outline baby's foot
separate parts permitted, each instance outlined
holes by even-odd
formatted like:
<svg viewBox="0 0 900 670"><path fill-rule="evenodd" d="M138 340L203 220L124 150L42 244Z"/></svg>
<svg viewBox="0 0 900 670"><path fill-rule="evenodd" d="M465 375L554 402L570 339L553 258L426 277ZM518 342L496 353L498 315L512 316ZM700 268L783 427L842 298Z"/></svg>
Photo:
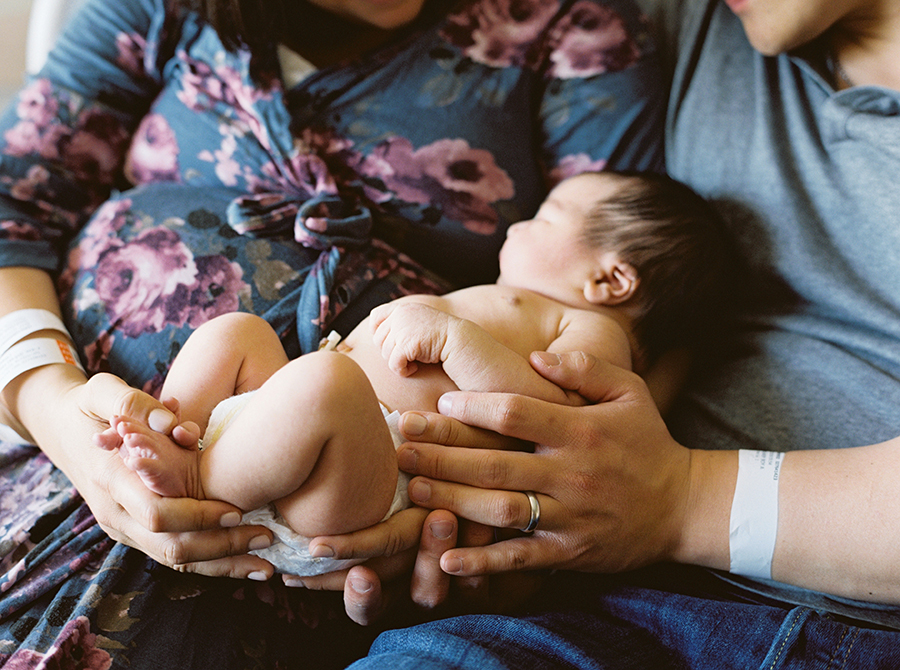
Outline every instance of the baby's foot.
<svg viewBox="0 0 900 670"><path fill-rule="evenodd" d="M115 418L111 426L121 438L122 442L119 453L127 467L136 473L150 490L160 495L170 497L188 497L203 499L203 494L199 476L199 466L200 452L194 449L187 449L179 445L166 435L154 431L144 424L126 419Z"/></svg>
<svg viewBox="0 0 900 670"><path fill-rule="evenodd" d="M100 432L93 434L93 443L97 446L109 451L113 451L119 449L122 445L122 441L121 437L116 430L114 424L118 417L114 417L113 421L109 427Z"/></svg>

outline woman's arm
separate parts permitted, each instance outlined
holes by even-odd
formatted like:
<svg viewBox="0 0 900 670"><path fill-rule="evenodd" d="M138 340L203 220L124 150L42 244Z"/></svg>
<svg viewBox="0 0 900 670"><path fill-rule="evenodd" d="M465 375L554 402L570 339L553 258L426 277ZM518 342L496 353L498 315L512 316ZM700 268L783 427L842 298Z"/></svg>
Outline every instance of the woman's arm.
<svg viewBox="0 0 900 670"><path fill-rule="evenodd" d="M52 462L64 472L91 508L98 522L112 538L140 549L163 564L206 574L245 577L253 573L271 576L271 567L266 561L250 555L222 558L232 554L244 554L253 538L263 535L270 540L268 531L254 527L233 527L240 520L240 510L222 502L163 498L149 492L135 475L123 466L117 455L94 447L90 436L106 425L103 420L115 414L139 417L149 422L153 411L153 425L166 429L166 420L173 424L175 416L159 403L148 405L144 394L139 394L113 375L97 375L88 382L79 368L64 364L53 364L31 370L14 379L2 392L2 403L30 434ZM0 272L0 316L19 309L37 308L60 313L52 280L45 272L27 268L2 268ZM39 332L29 337L41 337L49 333Z"/></svg>

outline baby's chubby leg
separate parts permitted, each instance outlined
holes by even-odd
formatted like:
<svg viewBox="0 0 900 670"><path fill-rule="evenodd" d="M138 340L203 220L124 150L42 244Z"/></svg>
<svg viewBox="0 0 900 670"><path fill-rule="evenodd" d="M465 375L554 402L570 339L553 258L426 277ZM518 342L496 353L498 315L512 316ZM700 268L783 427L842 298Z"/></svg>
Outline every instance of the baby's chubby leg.
<svg viewBox="0 0 900 670"><path fill-rule="evenodd" d="M199 458L197 443L215 404L238 393L257 388L288 360L278 337L269 324L259 317L244 313L233 313L218 317L202 325L193 332L174 361L164 383L162 397L164 404L175 413L179 423L171 431L173 440L150 429L159 427L140 423L126 416L113 418L109 428L94 435L94 444L108 450L117 450L128 467L138 473L148 488L161 495L204 498L196 469Z"/></svg>
<svg viewBox="0 0 900 670"><path fill-rule="evenodd" d="M273 501L289 525L298 533L308 536L345 533L372 525L382 519L392 502L398 475L395 450L376 395L361 368L344 354L323 351L305 355L284 366L262 385L216 443L203 452L200 465L204 492L210 498L226 500L248 511Z"/></svg>
<svg viewBox="0 0 900 670"><path fill-rule="evenodd" d="M173 362L162 389L161 397L165 403L173 398L179 403L182 420L195 422L204 433L213 408L221 401L234 395L258 388L276 371L289 362L278 336L269 324L259 317L245 313L231 313L214 318L197 328L189 337Z"/></svg>

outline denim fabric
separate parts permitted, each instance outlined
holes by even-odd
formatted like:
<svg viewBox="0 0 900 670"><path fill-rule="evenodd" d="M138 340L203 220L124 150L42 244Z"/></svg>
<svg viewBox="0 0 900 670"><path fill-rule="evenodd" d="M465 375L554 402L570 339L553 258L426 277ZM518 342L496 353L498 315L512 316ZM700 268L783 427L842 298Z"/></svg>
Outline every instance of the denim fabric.
<svg viewBox="0 0 900 670"><path fill-rule="evenodd" d="M701 577L696 584L681 584L682 594L645 585L573 574L554 581L552 594L539 600L541 606L519 617L491 615L464 616L384 633L375 642L368 657L351 666L352 670L387 668L394 670L444 668L547 670L569 668L592 669L695 670L819 670L895 670L900 667L900 632L857 625L805 607L783 607L773 603L726 600L724 589L716 596ZM690 579L698 573L674 573Z"/></svg>

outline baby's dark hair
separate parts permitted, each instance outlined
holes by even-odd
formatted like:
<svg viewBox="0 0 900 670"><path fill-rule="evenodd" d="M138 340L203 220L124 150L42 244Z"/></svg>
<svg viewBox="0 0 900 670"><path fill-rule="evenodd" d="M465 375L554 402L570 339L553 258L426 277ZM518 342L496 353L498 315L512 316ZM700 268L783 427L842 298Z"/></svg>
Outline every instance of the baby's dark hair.
<svg viewBox="0 0 900 670"><path fill-rule="evenodd" d="M623 260L635 268L639 278L635 299L640 308L634 323L635 335L648 364L672 347L693 347L711 335L724 320L724 309L732 297L733 268L732 253L724 223L712 205L687 186L667 176L654 173L622 172L603 172L622 180L622 186L610 197L596 204L589 213L584 238L591 247L617 250Z"/></svg>

